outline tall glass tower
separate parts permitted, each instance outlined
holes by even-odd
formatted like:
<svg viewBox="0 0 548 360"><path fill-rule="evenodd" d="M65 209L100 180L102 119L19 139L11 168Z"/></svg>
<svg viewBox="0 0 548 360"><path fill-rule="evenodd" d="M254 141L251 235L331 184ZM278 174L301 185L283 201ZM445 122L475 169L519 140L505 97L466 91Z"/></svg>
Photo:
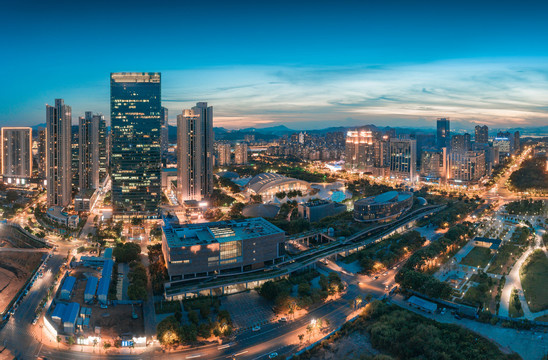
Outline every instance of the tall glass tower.
<svg viewBox="0 0 548 360"><path fill-rule="evenodd" d="M450 144L450 120L447 118L438 118L437 121L437 147L440 149L444 147L448 147Z"/></svg>
<svg viewBox="0 0 548 360"><path fill-rule="evenodd" d="M161 98L161 73L111 73L111 163L112 185L112 199L114 215L119 218L128 217L156 217L161 197Z"/></svg>

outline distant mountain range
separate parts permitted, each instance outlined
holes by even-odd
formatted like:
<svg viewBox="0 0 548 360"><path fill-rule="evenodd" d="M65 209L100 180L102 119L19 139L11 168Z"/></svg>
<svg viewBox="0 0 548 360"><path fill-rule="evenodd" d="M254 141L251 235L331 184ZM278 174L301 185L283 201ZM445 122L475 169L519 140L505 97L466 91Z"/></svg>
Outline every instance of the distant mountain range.
<svg viewBox="0 0 548 360"><path fill-rule="evenodd" d="M270 126L272 127L256 128L252 127L234 130L221 127L214 127L215 139L220 140L235 141L244 139L246 135L251 134L255 135L255 139L259 141L262 140L268 141L285 135L289 135L298 132L305 131L310 134L324 134L330 132L345 132L352 129L367 127L377 128L382 131L391 128L396 129L397 134L422 133L434 133L436 128L413 128L391 127L387 126L383 127L378 127L372 124L370 125L343 127L330 127L322 129L312 130L306 130L292 129L284 125ZM533 136L548 136L548 125L539 127L521 127L501 129L494 128L489 130L492 135L501 130L513 132L519 131L522 137ZM176 126L169 125L169 139L171 143L176 143L177 131ZM30 127L35 130L41 127L46 127L46 123L41 123ZM473 133L472 129L468 132Z"/></svg>

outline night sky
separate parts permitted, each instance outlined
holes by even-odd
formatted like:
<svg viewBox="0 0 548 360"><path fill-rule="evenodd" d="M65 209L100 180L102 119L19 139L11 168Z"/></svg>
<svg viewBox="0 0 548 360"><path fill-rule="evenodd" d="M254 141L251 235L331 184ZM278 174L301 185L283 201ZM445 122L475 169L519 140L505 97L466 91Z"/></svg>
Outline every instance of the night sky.
<svg viewBox="0 0 548 360"><path fill-rule="evenodd" d="M456 127L468 127L478 123L501 127L548 125L548 6L547 2L461 1L413 2L357 1L258 1L180 2L176 5L163 1L129 2L99 1L19 1L3 4L0 13L1 49L0 125L32 125L45 122L45 104L62 97L73 109L73 121L87 110L109 115L109 73L119 71L162 71L163 105L170 109L170 120L197 101L208 101L215 109L215 125L229 128L260 127L282 124L295 129L347 126L373 123L380 125L434 127L435 117L446 116L454 119Z"/></svg>

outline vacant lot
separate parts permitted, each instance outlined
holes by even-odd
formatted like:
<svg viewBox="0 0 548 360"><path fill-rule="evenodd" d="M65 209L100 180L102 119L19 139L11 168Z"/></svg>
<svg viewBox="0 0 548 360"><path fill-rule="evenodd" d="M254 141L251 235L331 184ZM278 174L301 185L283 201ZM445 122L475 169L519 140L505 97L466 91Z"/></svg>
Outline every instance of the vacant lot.
<svg viewBox="0 0 548 360"><path fill-rule="evenodd" d="M532 312L536 312L548 309L548 259L545 253L541 250L538 250L531 254L520 270L521 283L525 293L525 297L529 304L530 309Z"/></svg>
<svg viewBox="0 0 548 360"><path fill-rule="evenodd" d="M3 312L17 293L25 283L36 268L40 264L43 253L41 252L32 252L2 251L0 254L0 312Z"/></svg>
<svg viewBox="0 0 548 360"><path fill-rule="evenodd" d="M132 305L125 305L109 306L108 309L101 309L98 305L91 306L92 314L90 323L89 336L94 333L96 326L100 328L101 336L114 339L122 335L144 336L144 332L143 313L141 305L134 305L135 312L138 316L138 319L132 319ZM82 305L86 307L91 307L86 305Z"/></svg>
<svg viewBox="0 0 548 360"><path fill-rule="evenodd" d="M475 267L479 267L483 268L486 266L493 256L492 252L489 248L479 247L475 246L461 261L461 264Z"/></svg>

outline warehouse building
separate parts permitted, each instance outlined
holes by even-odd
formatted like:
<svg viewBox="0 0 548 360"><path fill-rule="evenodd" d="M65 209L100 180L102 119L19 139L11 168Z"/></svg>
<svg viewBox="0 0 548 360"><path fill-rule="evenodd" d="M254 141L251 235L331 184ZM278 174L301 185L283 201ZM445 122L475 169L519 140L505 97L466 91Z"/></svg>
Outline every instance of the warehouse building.
<svg viewBox="0 0 548 360"><path fill-rule="evenodd" d="M105 261L102 271L101 278L99 281L97 289L97 298L101 304L106 305L108 302L108 293L110 285L112 273L114 262L110 259Z"/></svg>
<svg viewBox="0 0 548 360"><path fill-rule="evenodd" d="M94 299L96 292L98 282L98 278L93 276L92 276L87 279L87 281L86 286L84 294L84 301L87 303L91 302Z"/></svg>
<svg viewBox="0 0 548 360"><path fill-rule="evenodd" d="M63 283L62 287L60 291L60 299L65 300L69 300L74 286L76 281L76 278L72 276L67 276L63 282Z"/></svg>
<svg viewBox="0 0 548 360"><path fill-rule="evenodd" d="M72 334L75 332L75 328L76 324L79 314L80 307L78 303L72 302L67 305L62 319L63 323L63 329L66 334Z"/></svg>

